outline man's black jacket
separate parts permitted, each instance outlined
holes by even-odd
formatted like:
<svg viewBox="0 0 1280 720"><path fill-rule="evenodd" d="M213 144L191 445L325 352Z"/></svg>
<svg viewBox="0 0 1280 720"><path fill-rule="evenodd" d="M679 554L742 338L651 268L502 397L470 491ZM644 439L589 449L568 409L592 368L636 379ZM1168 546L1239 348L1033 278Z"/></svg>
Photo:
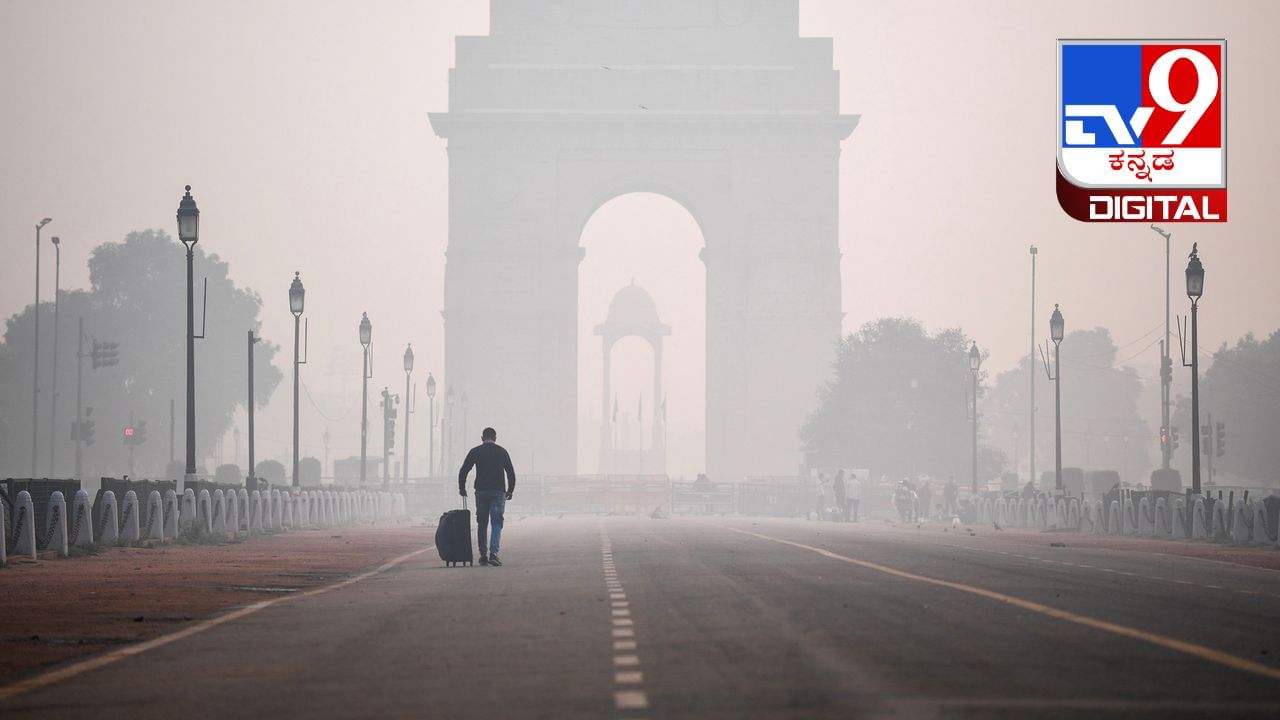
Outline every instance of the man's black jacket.
<svg viewBox="0 0 1280 720"><path fill-rule="evenodd" d="M465 493L467 476L474 465L477 472L474 486L476 490L491 490L504 491L503 474L505 470L508 481L505 487L506 493L513 493L516 482L516 477L509 454L503 447L493 442L486 442L471 449L462 465L459 475L459 490Z"/></svg>

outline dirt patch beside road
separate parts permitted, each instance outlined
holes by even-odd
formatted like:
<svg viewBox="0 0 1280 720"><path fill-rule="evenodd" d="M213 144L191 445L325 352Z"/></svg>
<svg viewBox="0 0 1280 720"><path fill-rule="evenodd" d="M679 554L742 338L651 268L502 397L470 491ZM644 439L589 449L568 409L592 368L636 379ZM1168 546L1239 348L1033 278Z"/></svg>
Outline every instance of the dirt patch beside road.
<svg viewBox="0 0 1280 720"><path fill-rule="evenodd" d="M156 637L223 610L325 584L432 543L434 528L408 524L395 527L355 528L298 531L263 536L232 543L212 545L163 544L152 547L106 548L96 555L59 559L47 554L38 563L11 559L9 567L0 570L0 646L0 685L44 667L120 645Z"/></svg>

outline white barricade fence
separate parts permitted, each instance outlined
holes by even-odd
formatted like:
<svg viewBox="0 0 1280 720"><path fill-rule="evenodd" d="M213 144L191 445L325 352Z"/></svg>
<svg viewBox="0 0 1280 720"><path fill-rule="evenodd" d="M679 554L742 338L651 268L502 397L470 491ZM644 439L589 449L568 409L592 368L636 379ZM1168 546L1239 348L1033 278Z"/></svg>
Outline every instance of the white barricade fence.
<svg viewBox="0 0 1280 720"><path fill-rule="evenodd" d="M159 490L153 490L148 494L146 520L142 534L143 538L164 542L164 509Z"/></svg>
<svg viewBox="0 0 1280 720"><path fill-rule="evenodd" d="M1150 535L1154 534L1154 526L1152 514L1152 509L1148 497L1144 496L1139 501L1137 507L1137 534L1142 535Z"/></svg>
<svg viewBox="0 0 1280 720"><path fill-rule="evenodd" d="M1211 514L1209 530L1209 538L1213 540L1225 540L1229 538L1229 514L1227 505L1223 500L1219 500L1213 503L1213 507Z"/></svg>
<svg viewBox="0 0 1280 720"><path fill-rule="evenodd" d="M294 505L296 501L288 490L280 492L281 518L281 527L285 529L292 529L297 528L294 519Z"/></svg>
<svg viewBox="0 0 1280 720"><path fill-rule="evenodd" d="M10 540L7 533L6 524L7 507L0 501L0 567L4 567L7 563L7 546Z"/></svg>
<svg viewBox="0 0 1280 720"><path fill-rule="evenodd" d="M78 490L74 497L70 514L71 522L68 538L70 545L77 547L90 547L94 545L93 532L92 509L88 494L85 490Z"/></svg>
<svg viewBox="0 0 1280 720"><path fill-rule="evenodd" d="M182 531L186 531L191 528L198 526L200 522L200 517L198 507L199 504L193 488L186 488L183 493L180 517L180 526Z"/></svg>
<svg viewBox="0 0 1280 720"><path fill-rule="evenodd" d="M249 503L249 495L247 489L241 487L237 492L238 512L239 522L237 529L248 533L250 524L251 514Z"/></svg>
<svg viewBox="0 0 1280 720"><path fill-rule="evenodd" d="M1122 502L1121 508L1122 516L1122 530L1124 535L1133 535L1138 533L1139 529L1137 523L1137 507L1131 502Z"/></svg>
<svg viewBox="0 0 1280 720"><path fill-rule="evenodd" d="M212 506L212 497L207 489L201 489L197 496L196 509L196 513L197 521L201 531L206 534L211 534L213 531L213 517L214 509Z"/></svg>
<svg viewBox="0 0 1280 720"><path fill-rule="evenodd" d="M29 492L24 490L19 492L14 513L14 547L13 552L15 556L25 556L33 560L37 559L38 548L36 542L36 536L34 510L32 499Z"/></svg>
<svg viewBox="0 0 1280 720"><path fill-rule="evenodd" d="M1067 503L1067 511L1066 515L1068 527L1074 530L1080 530L1081 526L1081 520L1080 515L1081 513L1080 500L1076 498L1071 498Z"/></svg>
<svg viewBox="0 0 1280 720"><path fill-rule="evenodd" d="M1204 499L1196 495L1193 503L1191 515L1192 531L1191 535L1192 539L1206 539L1209 535L1209 528L1206 520Z"/></svg>
<svg viewBox="0 0 1280 720"><path fill-rule="evenodd" d="M1096 520L1097 516L1094 507L1092 503L1084 503L1081 508L1080 521L1080 529L1082 533L1088 533L1092 534L1097 532L1096 526L1097 524Z"/></svg>
<svg viewBox="0 0 1280 720"><path fill-rule="evenodd" d="M211 532L220 538L225 537L227 533L226 516L226 501L224 492L220 489L216 489L212 495L212 509Z"/></svg>
<svg viewBox="0 0 1280 720"><path fill-rule="evenodd" d="M232 538L238 536L240 523L239 500L237 491L228 491L226 499L226 519L225 524L226 534Z"/></svg>
<svg viewBox="0 0 1280 720"><path fill-rule="evenodd" d="M1118 500L1111 500L1110 505L1108 519L1108 526L1110 534L1123 534L1125 521L1122 514L1121 502Z"/></svg>
<svg viewBox="0 0 1280 720"><path fill-rule="evenodd" d="M46 526L41 545L44 550L55 550L59 557L67 557L67 509L64 495L59 491L53 491L50 497L46 520Z"/></svg>
<svg viewBox="0 0 1280 720"><path fill-rule="evenodd" d="M1157 497L1155 503L1155 507L1154 511L1155 519L1153 531L1155 537L1159 538L1168 539L1172 537L1172 528L1167 519L1167 515L1168 509L1165 497Z"/></svg>
<svg viewBox="0 0 1280 720"><path fill-rule="evenodd" d="M249 496L249 510L248 533L252 535L257 534L261 534L264 530L263 526L262 495L256 488Z"/></svg>
<svg viewBox="0 0 1280 720"><path fill-rule="evenodd" d="M1180 539L1188 537L1187 512L1185 499L1180 497L1174 498L1172 513L1173 524L1171 536Z"/></svg>
<svg viewBox="0 0 1280 720"><path fill-rule="evenodd" d="M100 505L93 510L97 513L97 524L101 529L99 543L103 545L116 545L119 541L119 523L116 499L113 491L108 490L102 493Z"/></svg>
<svg viewBox="0 0 1280 720"><path fill-rule="evenodd" d="M321 505L321 494L317 491L308 491L308 497L307 504L309 524L313 526L322 526L324 523L322 516Z"/></svg>
<svg viewBox="0 0 1280 720"><path fill-rule="evenodd" d="M163 530L165 539L175 539L179 531L181 520L181 515L179 499L175 491L171 489L166 491L164 496L165 512L165 517Z"/></svg>
<svg viewBox="0 0 1280 720"><path fill-rule="evenodd" d="M1278 537L1275 528L1268 527L1268 518L1265 504L1261 499L1251 503L1252 508L1251 542L1256 545L1269 546L1276 545Z"/></svg>
<svg viewBox="0 0 1280 720"><path fill-rule="evenodd" d="M1249 516L1245 502L1241 499L1237 498L1233 507L1231 526L1232 530L1231 538L1233 542L1242 543L1246 543L1250 540L1249 523Z"/></svg>
<svg viewBox="0 0 1280 720"><path fill-rule="evenodd" d="M283 500L279 490L274 488L270 490L271 520L271 528L275 531L279 531L284 529L283 522L283 513L282 508Z"/></svg>
<svg viewBox="0 0 1280 720"><path fill-rule="evenodd" d="M121 541L127 544L137 542L140 538L140 510L136 492L132 490L127 490L122 507L121 526Z"/></svg>

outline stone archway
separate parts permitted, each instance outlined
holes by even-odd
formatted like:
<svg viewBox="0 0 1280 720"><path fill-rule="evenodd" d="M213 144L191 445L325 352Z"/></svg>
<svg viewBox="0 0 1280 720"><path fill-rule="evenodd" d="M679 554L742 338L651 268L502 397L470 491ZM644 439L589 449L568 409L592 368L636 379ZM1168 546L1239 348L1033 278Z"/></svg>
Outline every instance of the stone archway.
<svg viewBox="0 0 1280 720"><path fill-rule="evenodd" d="M658 192L685 206L702 229L707 277L707 472L715 480L736 480L748 475L793 475L801 459L797 431L816 401L815 391L828 376L841 321L837 194L840 143L854 128L858 118L838 113L838 86L829 39L798 37L798 1L695 0L639 5L583 0L525 0L492 3L490 36L458 39L449 112L431 114L433 129L448 142L450 165L450 222L445 283L446 371L449 383L470 395L473 412L536 455L538 472L564 475L576 472L578 264L584 255L579 236L597 207L629 192Z"/></svg>

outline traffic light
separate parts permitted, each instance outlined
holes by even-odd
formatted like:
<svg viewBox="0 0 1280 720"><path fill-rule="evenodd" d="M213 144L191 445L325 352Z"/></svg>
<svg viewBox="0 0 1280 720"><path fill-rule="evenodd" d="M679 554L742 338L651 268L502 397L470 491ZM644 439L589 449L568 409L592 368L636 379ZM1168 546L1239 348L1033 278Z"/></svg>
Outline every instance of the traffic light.
<svg viewBox="0 0 1280 720"><path fill-rule="evenodd" d="M114 342L99 342L95 340L92 347L91 352L92 368L97 369L103 367L108 367L118 365L119 344Z"/></svg>
<svg viewBox="0 0 1280 720"><path fill-rule="evenodd" d="M127 446L136 445L135 436L136 438L136 429L131 426L126 426L123 430L123 444Z"/></svg>
<svg viewBox="0 0 1280 720"><path fill-rule="evenodd" d="M1164 384L1170 384L1172 379L1173 372L1172 365L1172 358L1167 356L1162 358L1161 365L1160 376Z"/></svg>
<svg viewBox="0 0 1280 720"><path fill-rule="evenodd" d="M1218 422L1216 425L1216 443L1215 441L1216 457L1222 457L1225 453L1225 444L1226 436L1224 423Z"/></svg>
<svg viewBox="0 0 1280 720"><path fill-rule="evenodd" d="M139 419L134 429L133 445L139 445L145 443L147 436L147 432L146 421Z"/></svg>
<svg viewBox="0 0 1280 720"><path fill-rule="evenodd" d="M1201 452L1207 455L1211 454L1211 446L1213 439L1212 429L1210 425L1202 425L1200 429L1201 431Z"/></svg>
<svg viewBox="0 0 1280 720"><path fill-rule="evenodd" d="M1177 426L1169 426L1169 434L1170 450L1176 450L1179 446L1179 434Z"/></svg>
<svg viewBox="0 0 1280 720"><path fill-rule="evenodd" d="M1169 436L1168 427L1161 425L1159 438L1160 446L1162 450L1166 448L1168 444L1169 440Z"/></svg>
<svg viewBox="0 0 1280 720"><path fill-rule="evenodd" d="M84 419L81 424L79 439L87 446L92 446L94 443L95 427L95 421L88 419Z"/></svg>

